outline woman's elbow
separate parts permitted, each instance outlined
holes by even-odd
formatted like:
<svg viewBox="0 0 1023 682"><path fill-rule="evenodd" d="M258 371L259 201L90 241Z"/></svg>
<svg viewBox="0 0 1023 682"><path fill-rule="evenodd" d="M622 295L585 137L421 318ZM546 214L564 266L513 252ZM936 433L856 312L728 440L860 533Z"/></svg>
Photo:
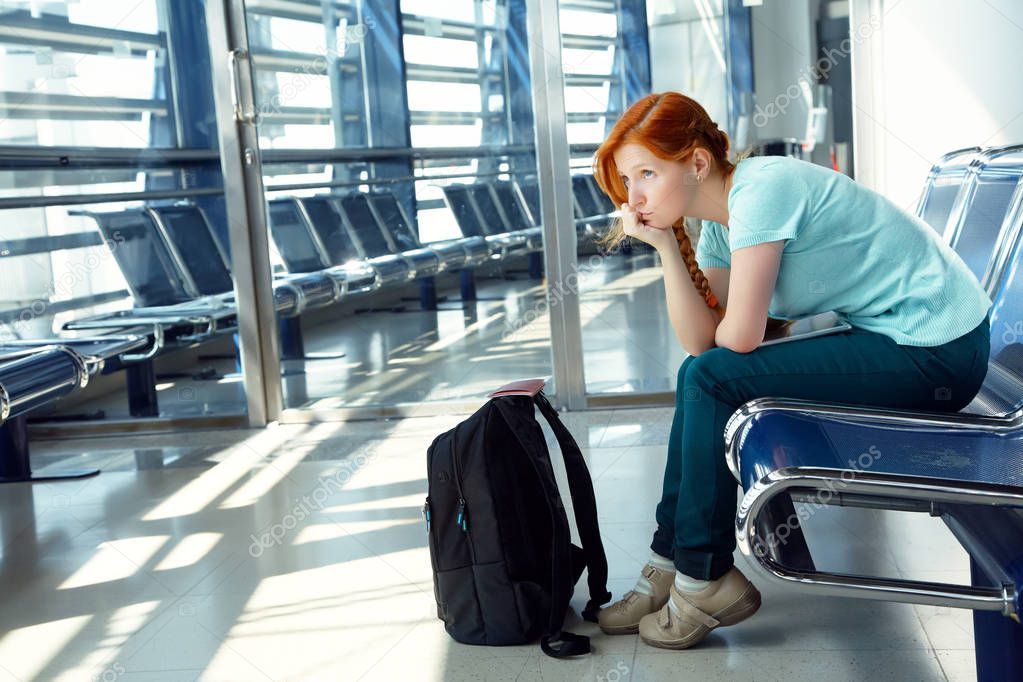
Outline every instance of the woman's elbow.
<svg viewBox="0 0 1023 682"><path fill-rule="evenodd" d="M764 339L761 333L759 338L755 338L753 333L731 333L731 330L718 327L717 332L713 337L718 347L723 348L740 353L751 353L759 348Z"/></svg>

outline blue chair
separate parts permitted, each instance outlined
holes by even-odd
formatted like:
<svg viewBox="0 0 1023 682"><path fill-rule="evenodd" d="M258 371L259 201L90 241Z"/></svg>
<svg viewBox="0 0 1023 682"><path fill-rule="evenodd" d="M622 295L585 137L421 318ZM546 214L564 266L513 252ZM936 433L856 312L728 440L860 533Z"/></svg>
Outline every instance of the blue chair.
<svg viewBox="0 0 1023 682"><path fill-rule="evenodd" d="M1002 242L1011 222L1014 202L1018 205L1023 193L1023 145L989 150L978 154L967 170L962 189L958 194L955 206L949 220L946 238L951 247L956 251L982 284L991 285L994 273L987 270L994 264L993 254Z"/></svg>
<svg viewBox="0 0 1023 682"><path fill-rule="evenodd" d="M484 239L491 251L491 260L499 260L509 256L524 253L528 250L526 233L509 234L504 216L488 186L484 185L447 185L442 187L445 202L454 216L458 227L463 237L479 238Z"/></svg>
<svg viewBox="0 0 1023 682"><path fill-rule="evenodd" d="M354 245L346 232L339 233L340 242L330 241L330 248L323 242L313 224L323 225L330 221L339 222L341 218L332 204L319 201L309 202L309 208L314 211L314 216L310 214L305 202L293 197L283 197L268 202L268 211L270 232L284 265L290 273L323 273L344 284L348 295L365 294L378 290L385 282L408 280L408 267L403 263L396 263L394 270L386 269L383 263L373 266L360 258Z"/></svg>
<svg viewBox="0 0 1023 682"><path fill-rule="evenodd" d="M223 303L235 305L234 288L226 250L216 237L202 209L192 203L156 206L148 209L174 260L197 296L218 298ZM312 274L278 277L274 283L275 310L279 316L287 318L298 316L306 310L327 306L339 301L344 296L344 288L327 276Z"/></svg>
<svg viewBox="0 0 1023 682"><path fill-rule="evenodd" d="M69 215L83 215L95 221L124 277L135 301L133 309L76 319L63 325L67 330L96 330L118 328L148 327L159 345L188 344L204 340L231 327L236 318L234 310L215 299L203 300L194 283L181 268L181 264L163 238L150 210L143 206L111 212L73 211Z"/></svg>
<svg viewBox="0 0 1023 682"><path fill-rule="evenodd" d="M573 209L578 240L583 241L598 239L604 232L614 210L609 199L596 186L592 174L572 174L572 187ZM521 180L516 183L532 216L533 224L540 225L540 191L534 177L528 180Z"/></svg>
<svg viewBox="0 0 1023 682"><path fill-rule="evenodd" d="M395 195L390 192L376 192L366 195L381 227L400 252L409 252L421 249L427 249L436 252L442 261L444 271L456 270L481 264L489 261L489 249L482 238L466 238L433 242L423 244L413 230L409 219Z"/></svg>
<svg viewBox="0 0 1023 682"><path fill-rule="evenodd" d="M518 188L514 183L507 181L490 183L491 192L504 216L508 230L513 233L525 235L527 249L531 251L542 251L543 247L542 236L542 229L539 225L539 221L534 221L528 210Z"/></svg>
<svg viewBox="0 0 1023 682"><path fill-rule="evenodd" d="M123 335L91 338L57 339L46 341L4 341L0 348L0 483L78 479L99 474L98 469L57 471L41 476L33 474L30 463L27 417L29 413L51 405L62 398L86 387L92 375L116 370L134 354L139 353L144 358L149 356L141 352L151 341L147 336Z"/></svg>
<svg viewBox="0 0 1023 682"><path fill-rule="evenodd" d="M970 147L945 154L931 169L916 208L916 215L920 217L948 241L948 225L956 200L963 186L967 171L971 163L981 151L979 147Z"/></svg>
<svg viewBox="0 0 1023 682"><path fill-rule="evenodd" d="M362 257L374 267L386 266L388 272L403 273L395 277L395 281L400 282L414 279L418 277L435 275L441 268L441 261L436 253L425 250L418 250L408 254L400 252L397 247L390 243L381 229L367 197L360 193L336 197L324 197L324 200L334 203L342 220L331 227L336 230L347 230Z"/></svg>

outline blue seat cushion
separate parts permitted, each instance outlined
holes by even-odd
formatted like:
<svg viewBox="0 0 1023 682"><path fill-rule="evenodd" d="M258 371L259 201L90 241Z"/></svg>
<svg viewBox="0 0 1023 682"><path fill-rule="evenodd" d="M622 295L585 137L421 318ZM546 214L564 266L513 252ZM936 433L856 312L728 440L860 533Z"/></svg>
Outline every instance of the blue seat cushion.
<svg viewBox="0 0 1023 682"><path fill-rule="evenodd" d="M745 491L772 472L789 467L862 471L972 483L1023 486L1023 434L1015 432L995 433L944 426L875 424L844 417L815 415L799 411L766 409L751 417L737 433L740 481Z"/></svg>

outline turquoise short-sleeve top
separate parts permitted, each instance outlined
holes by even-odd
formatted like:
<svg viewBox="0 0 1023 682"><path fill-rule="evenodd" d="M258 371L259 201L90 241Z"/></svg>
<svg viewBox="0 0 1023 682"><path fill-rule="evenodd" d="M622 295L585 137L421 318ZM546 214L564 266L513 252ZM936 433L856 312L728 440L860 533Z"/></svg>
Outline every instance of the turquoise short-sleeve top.
<svg viewBox="0 0 1023 682"><path fill-rule="evenodd" d="M929 225L884 197L831 169L788 157L753 157L738 162L728 197L729 227L704 220L696 255L700 267L729 267L732 251L771 241L785 240L777 283L767 312L772 318L795 319L833 310L854 326L883 334L905 346L935 346L951 341L974 329L987 315L993 303L969 268Z"/></svg>

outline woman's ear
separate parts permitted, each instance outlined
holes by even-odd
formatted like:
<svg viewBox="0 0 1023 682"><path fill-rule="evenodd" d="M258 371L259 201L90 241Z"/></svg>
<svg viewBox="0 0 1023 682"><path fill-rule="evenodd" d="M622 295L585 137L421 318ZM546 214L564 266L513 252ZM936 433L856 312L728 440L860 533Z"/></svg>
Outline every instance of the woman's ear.
<svg viewBox="0 0 1023 682"><path fill-rule="evenodd" d="M712 160L708 151L701 147L697 147L693 152L692 160L693 166L693 174L701 178L706 178L710 170Z"/></svg>

